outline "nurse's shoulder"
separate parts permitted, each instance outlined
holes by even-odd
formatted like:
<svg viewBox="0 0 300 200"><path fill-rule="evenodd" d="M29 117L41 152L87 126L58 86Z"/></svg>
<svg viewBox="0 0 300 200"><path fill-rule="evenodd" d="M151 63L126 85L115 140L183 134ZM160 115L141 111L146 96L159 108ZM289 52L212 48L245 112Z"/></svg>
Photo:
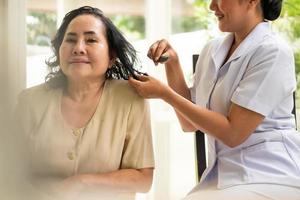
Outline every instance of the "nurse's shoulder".
<svg viewBox="0 0 300 200"><path fill-rule="evenodd" d="M270 54L274 54L283 59L293 59L293 51L291 47L280 35L276 33L270 32L269 34L265 35L261 43L258 45L257 50L258 52L263 54L266 55Z"/></svg>

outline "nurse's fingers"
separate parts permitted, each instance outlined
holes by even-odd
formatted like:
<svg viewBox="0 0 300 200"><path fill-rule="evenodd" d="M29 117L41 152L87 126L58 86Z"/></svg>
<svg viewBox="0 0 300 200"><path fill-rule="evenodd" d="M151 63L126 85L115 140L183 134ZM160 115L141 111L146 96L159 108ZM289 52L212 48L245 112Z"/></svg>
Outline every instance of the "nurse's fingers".
<svg viewBox="0 0 300 200"><path fill-rule="evenodd" d="M168 41L164 39L160 40L158 44L155 52L153 56L155 62L158 62L160 57L167 51L168 45Z"/></svg>
<svg viewBox="0 0 300 200"><path fill-rule="evenodd" d="M156 51L156 49L160 41L159 39L158 41L157 41L150 46L148 51L147 54L148 57L153 60L154 59L154 55Z"/></svg>
<svg viewBox="0 0 300 200"><path fill-rule="evenodd" d="M151 45L148 51L147 56L154 61L155 65L159 64L157 63L162 61L160 59L163 53L164 54L166 52L169 45L168 41L164 39L157 41ZM166 56L164 56L163 61L163 62L167 61L165 60Z"/></svg>
<svg viewBox="0 0 300 200"><path fill-rule="evenodd" d="M131 77L129 77L128 80L129 84L135 88L138 88L140 85L141 83L142 82Z"/></svg>
<svg viewBox="0 0 300 200"><path fill-rule="evenodd" d="M136 88L142 87L140 86L149 79L148 76L136 75L137 77L137 79L135 79L131 77L129 77L128 81L130 85L131 85Z"/></svg>
<svg viewBox="0 0 300 200"><path fill-rule="evenodd" d="M145 81L149 80L149 76L147 75L148 76L142 75L137 75L138 79L142 82L147 82Z"/></svg>

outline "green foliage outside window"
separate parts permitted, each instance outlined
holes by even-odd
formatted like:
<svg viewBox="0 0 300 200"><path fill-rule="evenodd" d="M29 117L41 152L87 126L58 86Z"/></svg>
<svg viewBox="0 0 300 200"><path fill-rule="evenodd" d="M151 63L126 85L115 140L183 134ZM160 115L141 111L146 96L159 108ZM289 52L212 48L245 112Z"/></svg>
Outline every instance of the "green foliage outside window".
<svg viewBox="0 0 300 200"><path fill-rule="evenodd" d="M172 16L172 32L174 33L195 31L203 29L208 29L210 24L212 24L214 20L214 18L209 9L208 4L209 2L206 0L195 0L193 4L194 10L194 12L189 16Z"/></svg>
<svg viewBox="0 0 300 200"><path fill-rule="evenodd" d="M124 35L130 39L135 40L140 39L144 39L145 37L145 20L144 16L140 16L122 15L116 15L114 16L110 16L110 18L116 26L117 27L122 31Z"/></svg>
<svg viewBox="0 0 300 200"><path fill-rule="evenodd" d="M56 30L57 17L55 12L51 12L33 11L29 11L27 15L27 44L33 45L46 46L50 46L51 39L52 39L55 34Z"/></svg>
<svg viewBox="0 0 300 200"><path fill-rule="evenodd" d="M44 46L50 46L53 38L56 32L57 28L56 26L57 22L57 17L56 12L31 11L29 11L27 15L27 44L33 45ZM117 27L130 39L134 40L141 39L145 38L145 21L144 16L115 15L117 16L111 16L110 18Z"/></svg>
<svg viewBox="0 0 300 200"><path fill-rule="evenodd" d="M288 37L290 41L293 45L295 60L296 70L297 76L298 78L300 75L300 0L287 0L282 2L284 2L284 3L282 15L281 19L279 19L277 24L276 24L279 31L283 32ZM298 86L300 86L299 83L299 77L298 79Z"/></svg>

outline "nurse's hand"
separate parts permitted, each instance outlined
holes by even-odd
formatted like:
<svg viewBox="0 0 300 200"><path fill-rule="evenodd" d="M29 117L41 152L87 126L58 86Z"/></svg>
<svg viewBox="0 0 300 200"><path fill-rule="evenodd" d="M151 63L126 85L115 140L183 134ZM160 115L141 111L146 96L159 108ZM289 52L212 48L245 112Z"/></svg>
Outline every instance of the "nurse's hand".
<svg viewBox="0 0 300 200"><path fill-rule="evenodd" d="M147 55L150 59L152 59L155 65L159 64L157 63L165 64L178 62L178 57L176 52L172 47L168 41L164 39L161 39L152 44L149 49Z"/></svg>
<svg viewBox="0 0 300 200"><path fill-rule="evenodd" d="M149 76L144 76L138 75L138 80L135 79L131 77L129 79L129 84L134 87L139 95L145 98L159 98L164 99L170 93L171 89L171 88L161 82L153 77Z"/></svg>

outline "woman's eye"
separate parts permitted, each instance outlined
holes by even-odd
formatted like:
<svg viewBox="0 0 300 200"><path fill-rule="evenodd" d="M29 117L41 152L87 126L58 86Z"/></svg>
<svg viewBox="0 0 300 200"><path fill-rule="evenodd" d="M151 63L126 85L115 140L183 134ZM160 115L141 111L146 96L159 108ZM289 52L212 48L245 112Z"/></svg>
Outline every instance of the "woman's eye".
<svg viewBox="0 0 300 200"><path fill-rule="evenodd" d="M87 39L87 42L90 43L96 43L98 41L95 39Z"/></svg>
<svg viewBox="0 0 300 200"><path fill-rule="evenodd" d="M66 42L71 43L75 43L76 41L77 40L70 38L65 39Z"/></svg>

